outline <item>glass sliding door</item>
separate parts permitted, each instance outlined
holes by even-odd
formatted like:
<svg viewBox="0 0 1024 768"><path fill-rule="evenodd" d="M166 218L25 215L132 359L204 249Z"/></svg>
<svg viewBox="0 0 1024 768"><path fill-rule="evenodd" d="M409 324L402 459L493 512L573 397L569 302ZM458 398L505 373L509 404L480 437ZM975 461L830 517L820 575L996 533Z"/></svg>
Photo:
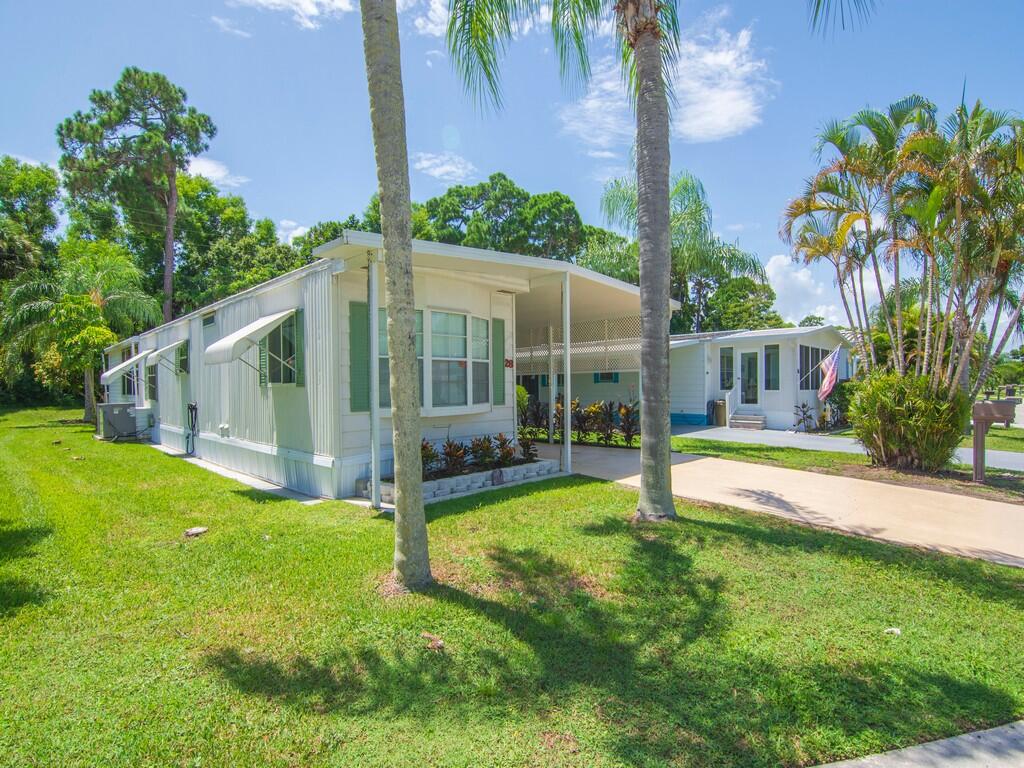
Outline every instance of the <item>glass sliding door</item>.
<svg viewBox="0 0 1024 768"><path fill-rule="evenodd" d="M742 352L740 356L741 378L741 404L757 404L759 387L758 376L758 352Z"/></svg>

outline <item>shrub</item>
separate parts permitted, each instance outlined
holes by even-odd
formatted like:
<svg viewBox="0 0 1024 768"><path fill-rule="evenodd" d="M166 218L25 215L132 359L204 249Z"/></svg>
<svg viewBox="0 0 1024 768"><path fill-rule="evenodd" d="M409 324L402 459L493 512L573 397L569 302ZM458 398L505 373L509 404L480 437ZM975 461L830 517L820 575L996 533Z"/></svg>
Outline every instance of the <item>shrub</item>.
<svg viewBox="0 0 1024 768"><path fill-rule="evenodd" d="M533 461L537 459L538 453L534 440L522 432L520 432L519 439L519 445L522 458L527 461Z"/></svg>
<svg viewBox="0 0 1024 768"><path fill-rule="evenodd" d="M440 457L435 447L430 441L423 439L421 442L421 458L423 478L426 479L439 461Z"/></svg>
<svg viewBox="0 0 1024 768"><path fill-rule="evenodd" d="M444 442L442 451L443 461L446 472L453 474L459 474L464 471L466 463L466 447L461 443L449 439Z"/></svg>
<svg viewBox="0 0 1024 768"><path fill-rule="evenodd" d="M614 401L606 401L598 404L599 408L597 427L601 442L608 447L614 438L616 426L615 419L617 411Z"/></svg>
<svg viewBox="0 0 1024 768"><path fill-rule="evenodd" d="M620 402L618 407L619 419L619 428L622 433L624 442L627 447L631 447L636 437L639 433L639 410L636 402L628 404Z"/></svg>
<svg viewBox="0 0 1024 768"><path fill-rule="evenodd" d="M524 386L520 385L516 385L516 400L517 412L520 424L527 423L530 404L530 397L528 392Z"/></svg>
<svg viewBox="0 0 1024 768"><path fill-rule="evenodd" d="M794 426L797 431L802 430L809 433L813 428L815 424L815 418L813 409L805 402L798 405L794 408L794 415L795 417Z"/></svg>
<svg viewBox="0 0 1024 768"><path fill-rule="evenodd" d="M515 447L513 441L503 433L499 433L495 439L497 450L497 464L501 467L506 467L511 465L515 459Z"/></svg>
<svg viewBox="0 0 1024 768"><path fill-rule="evenodd" d="M873 463L903 469L939 470L949 462L964 433L969 417L968 397L957 387L950 398L948 391L931 392L927 376L900 376L896 373L874 372L859 385L850 405L849 416L856 437L864 446Z"/></svg>
<svg viewBox="0 0 1024 768"><path fill-rule="evenodd" d="M475 465L480 468L487 468L493 464L495 457L495 448L493 440L490 436L482 436L471 440L469 452Z"/></svg>
<svg viewBox="0 0 1024 768"><path fill-rule="evenodd" d="M564 414L563 399L562 395L557 395L554 409L552 429L556 437L562 434L564 420Z"/></svg>
<svg viewBox="0 0 1024 768"><path fill-rule="evenodd" d="M538 429L547 428L547 418L544 404L537 399L530 398L529 404L525 420L520 423Z"/></svg>
<svg viewBox="0 0 1024 768"><path fill-rule="evenodd" d="M849 406L859 384L856 380L846 380L838 382L826 400L832 415L831 426L836 427L842 427L849 424Z"/></svg>

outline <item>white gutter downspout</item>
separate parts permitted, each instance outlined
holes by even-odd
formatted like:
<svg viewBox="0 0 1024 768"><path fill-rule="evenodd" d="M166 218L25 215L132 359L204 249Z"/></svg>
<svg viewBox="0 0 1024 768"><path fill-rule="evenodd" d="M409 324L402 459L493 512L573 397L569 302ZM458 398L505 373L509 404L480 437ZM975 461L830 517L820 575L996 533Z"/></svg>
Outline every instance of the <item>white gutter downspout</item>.
<svg viewBox="0 0 1024 768"><path fill-rule="evenodd" d="M379 338L378 257L374 251L367 251L367 299L369 318L369 390L369 408L371 451L371 506L375 509L381 509L381 456L379 406Z"/></svg>
<svg viewBox="0 0 1024 768"><path fill-rule="evenodd" d="M566 271L563 277L563 367L565 377L563 391L563 455L562 470L567 473L572 473L571 461L572 411L570 347L570 307L571 303L570 282L570 273Z"/></svg>

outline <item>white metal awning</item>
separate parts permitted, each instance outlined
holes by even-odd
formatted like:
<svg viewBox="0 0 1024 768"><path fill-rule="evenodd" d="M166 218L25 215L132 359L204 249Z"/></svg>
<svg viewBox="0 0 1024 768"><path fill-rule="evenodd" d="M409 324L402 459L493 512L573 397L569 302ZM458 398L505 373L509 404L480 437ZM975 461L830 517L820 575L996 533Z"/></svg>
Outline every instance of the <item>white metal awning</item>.
<svg viewBox="0 0 1024 768"><path fill-rule="evenodd" d="M139 363L142 359L151 354L154 350L145 350L122 362L111 368L103 373L100 378L101 385L107 385L119 376L127 372L135 365Z"/></svg>
<svg viewBox="0 0 1024 768"><path fill-rule="evenodd" d="M291 309L262 317L213 343L204 350L204 363L213 365L229 363L238 358L251 346L255 345L288 317L294 313L296 309Z"/></svg>
<svg viewBox="0 0 1024 768"><path fill-rule="evenodd" d="M146 360L146 366L157 365L162 357L169 359L169 354L185 343L188 339L181 339L158 349L154 352L150 353Z"/></svg>

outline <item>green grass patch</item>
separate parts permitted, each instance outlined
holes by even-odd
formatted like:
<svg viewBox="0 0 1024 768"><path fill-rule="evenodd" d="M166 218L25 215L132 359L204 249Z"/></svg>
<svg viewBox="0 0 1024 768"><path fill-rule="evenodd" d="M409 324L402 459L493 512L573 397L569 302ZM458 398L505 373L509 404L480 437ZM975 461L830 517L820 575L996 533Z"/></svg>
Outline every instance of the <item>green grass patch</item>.
<svg viewBox="0 0 1024 768"><path fill-rule="evenodd" d="M835 534L729 509L680 504L679 524L632 526L635 491L576 477L497 491L429 506L432 561L440 584L426 594L386 598L377 589L390 567L392 521L337 501L307 506L261 494L144 446L99 444L82 425L61 424L73 411L0 412L0 750L5 765L658 766L798 766L865 754L1010 721L1024 715L1024 658L1017 651L1024 626L1024 572ZM194 525L210 526L206 535L186 542L181 532ZM442 638L445 648L431 651L423 632Z"/></svg>
<svg viewBox="0 0 1024 768"><path fill-rule="evenodd" d="M1014 427L1006 427L1002 425L992 425L986 436L986 449L1015 452L1024 452L1024 428ZM851 427L840 431L829 433L829 436L855 437ZM960 447L973 448L973 440L972 436L967 436L960 442Z"/></svg>

